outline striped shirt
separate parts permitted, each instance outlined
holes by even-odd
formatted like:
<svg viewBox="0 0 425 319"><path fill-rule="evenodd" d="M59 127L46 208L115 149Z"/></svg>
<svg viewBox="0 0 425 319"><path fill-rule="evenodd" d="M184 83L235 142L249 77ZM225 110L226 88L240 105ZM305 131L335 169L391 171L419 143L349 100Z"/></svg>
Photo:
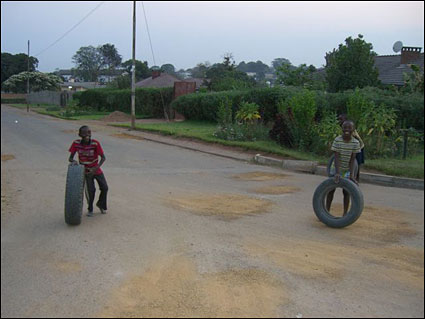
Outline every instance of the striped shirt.
<svg viewBox="0 0 425 319"><path fill-rule="evenodd" d="M358 153L361 151L360 144L360 142L355 138L353 136L349 142L345 142L341 134L340 136L336 137L332 145L331 150L339 153L340 173L344 172L349 171L349 164L352 153Z"/></svg>
<svg viewBox="0 0 425 319"><path fill-rule="evenodd" d="M91 139L89 144L82 144L80 139L74 141L69 149L69 152L74 153L78 152L79 159L79 163L84 165L86 168L90 168L94 167L98 165L98 157L104 154L103 150L100 144L97 140ZM99 168L95 173L96 176L102 174L102 170Z"/></svg>

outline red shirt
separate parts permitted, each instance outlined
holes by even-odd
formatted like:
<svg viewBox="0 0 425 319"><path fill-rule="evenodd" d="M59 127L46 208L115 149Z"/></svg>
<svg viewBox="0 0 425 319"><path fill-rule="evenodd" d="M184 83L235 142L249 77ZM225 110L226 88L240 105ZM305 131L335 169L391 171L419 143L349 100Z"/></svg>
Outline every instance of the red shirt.
<svg viewBox="0 0 425 319"><path fill-rule="evenodd" d="M82 144L80 139L74 141L68 151L72 153L78 152L79 160L80 164L83 164L86 168L90 168L94 167L98 165L98 157L104 154L103 150L100 144L97 140L91 139L89 144ZM102 174L102 170L99 168L95 173L96 176Z"/></svg>

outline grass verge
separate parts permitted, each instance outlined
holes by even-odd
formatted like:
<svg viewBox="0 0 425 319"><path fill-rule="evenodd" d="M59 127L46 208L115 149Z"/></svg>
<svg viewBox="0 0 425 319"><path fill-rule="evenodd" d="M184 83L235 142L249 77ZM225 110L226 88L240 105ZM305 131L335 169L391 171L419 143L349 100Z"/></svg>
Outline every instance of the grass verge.
<svg viewBox="0 0 425 319"><path fill-rule="evenodd" d="M193 121L185 121L181 122L136 124L136 129L144 131L154 132L161 134L194 139L206 142L215 143L222 145L238 147L247 150L252 150L299 160L309 160L316 161L323 165L327 164L328 158L319 156L315 154L285 148L272 140L251 142L239 141L228 141L219 139L213 136L216 129L216 123ZM404 160L400 159L367 159L363 171L373 171L379 173L395 176L424 179L424 155L422 154ZM115 124L113 126L130 127L130 124Z"/></svg>

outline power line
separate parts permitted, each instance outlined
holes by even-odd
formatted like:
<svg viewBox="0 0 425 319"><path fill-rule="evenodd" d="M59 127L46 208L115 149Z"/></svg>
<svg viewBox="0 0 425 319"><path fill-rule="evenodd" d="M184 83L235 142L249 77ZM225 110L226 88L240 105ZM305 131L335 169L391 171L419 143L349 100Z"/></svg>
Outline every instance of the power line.
<svg viewBox="0 0 425 319"><path fill-rule="evenodd" d="M105 1L103 1L93 9L82 19L75 25L58 39L49 46L34 56L36 56L36 57L40 55L60 41L62 39L73 30L87 18L102 5Z"/></svg>
<svg viewBox="0 0 425 319"><path fill-rule="evenodd" d="M146 15L144 6L144 2L142 1L143 12L144 14L145 22L146 26L149 39L151 51L152 53L154 65L156 66L155 56L154 53L151 39L148 23Z"/></svg>

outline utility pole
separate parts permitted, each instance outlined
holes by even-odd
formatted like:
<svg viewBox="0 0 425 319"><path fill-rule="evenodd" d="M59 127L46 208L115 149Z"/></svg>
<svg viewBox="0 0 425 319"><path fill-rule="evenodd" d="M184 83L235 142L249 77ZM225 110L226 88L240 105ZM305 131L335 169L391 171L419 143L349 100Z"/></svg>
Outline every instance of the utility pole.
<svg viewBox="0 0 425 319"><path fill-rule="evenodd" d="M135 128L135 74L136 70L135 61L135 42L136 22L136 1L133 1L133 35L132 56L132 61L133 59L132 68L132 81L131 102L131 129L134 130Z"/></svg>
<svg viewBox="0 0 425 319"><path fill-rule="evenodd" d="M29 103L28 98L29 100L29 80L30 64L30 60L29 62L30 56L29 57L30 51L30 42L28 39L28 48L27 65L28 76L27 79L27 95L26 99L27 107L27 112L29 112Z"/></svg>

